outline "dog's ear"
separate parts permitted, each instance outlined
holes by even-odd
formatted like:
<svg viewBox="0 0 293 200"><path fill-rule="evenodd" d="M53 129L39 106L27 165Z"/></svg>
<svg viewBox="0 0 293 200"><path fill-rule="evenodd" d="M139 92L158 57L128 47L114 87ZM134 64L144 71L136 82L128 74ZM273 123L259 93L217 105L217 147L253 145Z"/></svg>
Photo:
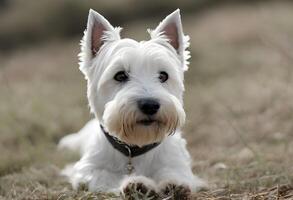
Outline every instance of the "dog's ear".
<svg viewBox="0 0 293 200"><path fill-rule="evenodd" d="M88 71L91 67L91 61L97 54L104 44L106 45L107 42L110 42L115 41L120 39L120 33L121 29L120 27L116 27L114 28L104 17L95 11L91 9L90 8L88 18L87 27L84 33L84 35L81 41L81 51L79 55L80 64L80 69L86 76L87 79L88 77Z"/></svg>
<svg viewBox="0 0 293 200"><path fill-rule="evenodd" d="M162 36L166 38L171 46L175 49L177 53L180 57L182 61L184 70L187 70L187 66L189 63L187 60L190 58L189 51L185 50L189 47L189 37L185 35L184 35L181 21L180 10L178 9L172 13L170 14L162 21L160 23L155 30L151 31L150 30L151 38L154 39L159 38Z"/></svg>
<svg viewBox="0 0 293 200"><path fill-rule="evenodd" d="M108 37L110 34L115 32L115 28L101 15L95 11L91 9L90 9L88 18L87 27L87 38L90 42L90 49L93 56L95 56L105 42L110 39Z"/></svg>
<svg viewBox="0 0 293 200"><path fill-rule="evenodd" d="M154 33L159 34L166 36L169 42L174 49L179 52L183 43L183 34L181 20L180 14L180 10L178 9L169 15L161 22L160 23L154 31Z"/></svg>
<svg viewBox="0 0 293 200"><path fill-rule="evenodd" d="M152 39L162 38L162 36L167 39L169 43L176 51L183 65L183 68L185 72L188 68L188 63L189 65L188 59L190 58L190 54L188 50L187 49L189 46L189 36L185 35L184 36L181 20L180 14L180 10L178 9L169 15L162 21L160 23L155 30L151 31L149 31ZM161 41L160 39L157 41Z"/></svg>

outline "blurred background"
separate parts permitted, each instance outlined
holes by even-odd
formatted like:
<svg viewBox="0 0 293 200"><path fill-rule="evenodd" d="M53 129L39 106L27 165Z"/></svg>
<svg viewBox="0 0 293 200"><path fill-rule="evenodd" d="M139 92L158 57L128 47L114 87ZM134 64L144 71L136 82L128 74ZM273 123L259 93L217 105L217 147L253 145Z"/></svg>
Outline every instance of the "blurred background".
<svg viewBox="0 0 293 200"><path fill-rule="evenodd" d="M74 192L63 178L58 175L59 170L66 164L78 159L78 156L69 152L58 152L55 147L59 139L66 134L77 131L92 117L89 113L86 96L86 83L78 68L79 41L85 28L89 7L104 15L115 26L123 27L122 36L142 40L150 39L145 29L155 28L162 19L177 8L181 9L184 32L191 37L191 62L186 78L185 107L188 121L184 129L184 136L188 141L188 147L194 160L193 167L194 172L209 182L210 190L194 195L195 200L220 197L231 198L257 197L263 195L282 196L288 199L292 198L293 166L293 93L292 89L293 75L293 1L278 0L150 0L146 1L124 0L85 1L75 0L45 0L41 1L25 0L0 0L0 199L55 199L61 195L65 198L83 198L93 195L85 191ZM95 194L102 198L109 199L108 194Z"/></svg>

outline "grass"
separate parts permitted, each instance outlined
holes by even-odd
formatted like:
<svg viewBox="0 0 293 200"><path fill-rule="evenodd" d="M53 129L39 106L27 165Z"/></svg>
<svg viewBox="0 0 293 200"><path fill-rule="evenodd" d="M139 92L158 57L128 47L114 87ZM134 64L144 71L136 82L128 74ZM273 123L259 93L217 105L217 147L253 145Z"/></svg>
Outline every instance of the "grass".
<svg viewBox="0 0 293 200"><path fill-rule="evenodd" d="M272 2L249 6L224 7L210 10L199 16L191 14L183 17L185 30L192 38L192 57L190 69L186 75L186 85L185 108L187 112L188 120L184 130L193 160L193 171L209 182L211 189L194 194L194 199L293 199L293 169L293 121L293 92L291 88L293 77L292 71L293 57L291 44L293 32L291 20L293 16L293 4L282 2ZM120 199L111 194L91 193L84 191L73 191L67 181L58 175L60 169L66 164L78 159L77 155L67 152L58 152L55 147L59 139L66 134L79 130L90 117L88 110L85 90L86 84L77 66L78 38L68 41L46 43L37 47L22 49L6 55L0 55L0 195L0 199ZM128 35L140 39L145 37L145 24L157 24L153 21L147 22L138 21L125 28Z"/></svg>

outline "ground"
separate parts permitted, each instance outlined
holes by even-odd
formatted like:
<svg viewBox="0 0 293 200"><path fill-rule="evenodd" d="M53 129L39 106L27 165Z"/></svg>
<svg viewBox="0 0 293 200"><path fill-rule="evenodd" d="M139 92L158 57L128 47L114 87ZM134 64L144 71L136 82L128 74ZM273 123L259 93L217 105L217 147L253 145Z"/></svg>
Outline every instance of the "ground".
<svg viewBox="0 0 293 200"><path fill-rule="evenodd" d="M191 46L192 56L190 68L186 75L185 107L187 114L187 123L184 129L184 136L188 141L188 147L194 161L192 166L194 173L208 181L210 188L193 195L193 199L293 199L293 100L293 67L293 36L293 3L280 3L276 2L248 5L226 6L212 9L202 14L183 15L184 29L191 37ZM121 199L111 194L91 193L84 191L73 191L64 178L58 175L59 171L68 163L78 159L77 155L67 152L57 151L56 144L62 136L78 130L92 117L89 113L86 97L86 82L78 70L77 59L79 37L65 41L53 41L31 48L23 49L7 54L0 54L0 199ZM126 34L139 39L144 38L147 25L154 27L156 21L132 22L125 30Z"/></svg>

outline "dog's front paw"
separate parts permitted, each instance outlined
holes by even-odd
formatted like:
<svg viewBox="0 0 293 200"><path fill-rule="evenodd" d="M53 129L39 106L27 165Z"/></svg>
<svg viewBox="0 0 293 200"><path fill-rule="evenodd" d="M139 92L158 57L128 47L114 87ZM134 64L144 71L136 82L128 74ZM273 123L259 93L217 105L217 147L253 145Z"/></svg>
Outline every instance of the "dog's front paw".
<svg viewBox="0 0 293 200"><path fill-rule="evenodd" d="M145 185L144 183L140 182L129 182L122 190L122 196L123 196L125 200L136 200L140 199L145 200L156 200L158 199L158 195L154 189Z"/></svg>
<svg viewBox="0 0 293 200"><path fill-rule="evenodd" d="M174 183L166 183L168 184L164 184L162 188L161 186L160 194L161 198L165 199L164 198L172 200L191 200L191 189L186 185L178 185Z"/></svg>

